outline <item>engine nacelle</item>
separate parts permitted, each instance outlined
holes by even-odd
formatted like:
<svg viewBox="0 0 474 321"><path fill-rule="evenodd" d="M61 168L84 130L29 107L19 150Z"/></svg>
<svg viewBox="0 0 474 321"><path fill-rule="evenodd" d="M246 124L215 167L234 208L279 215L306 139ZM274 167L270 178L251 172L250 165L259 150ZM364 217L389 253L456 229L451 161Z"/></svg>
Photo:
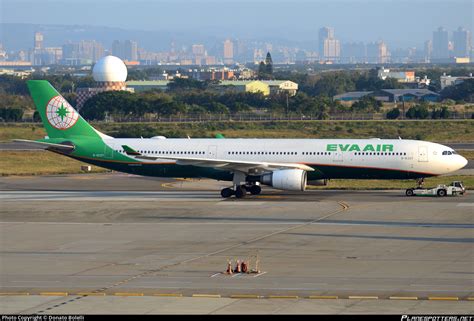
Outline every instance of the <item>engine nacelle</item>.
<svg viewBox="0 0 474 321"><path fill-rule="evenodd" d="M307 181L307 185L318 186L327 186L329 184L329 180L327 179L320 179L318 180L313 180Z"/></svg>
<svg viewBox="0 0 474 321"><path fill-rule="evenodd" d="M262 175L260 181L262 184L269 185L277 189L285 190L298 191L304 191L306 187L307 177L306 171L298 169L286 169L284 170L278 170L271 173Z"/></svg>

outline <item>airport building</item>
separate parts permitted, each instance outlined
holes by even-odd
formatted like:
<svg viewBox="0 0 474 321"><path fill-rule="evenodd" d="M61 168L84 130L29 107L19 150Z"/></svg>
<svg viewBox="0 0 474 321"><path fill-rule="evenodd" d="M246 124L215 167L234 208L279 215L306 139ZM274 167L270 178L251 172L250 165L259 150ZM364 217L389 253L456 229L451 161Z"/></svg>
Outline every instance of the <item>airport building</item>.
<svg viewBox="0 0 474 321"><path fill-rule="evenodd" d="M212 89L218 92L223 92L230 91L239 92L262 93L265 97L271 94L286 93L290 96L296 95L298 88L298 84L288 80L273 80L269 81L253 80L224 80L212 86ZM164 91L168 89L169 80L155 80L151 81L130 81L126 82L126 88L137 92L155 89L163 90Z"/></svg>
<svg viewBox="0 0 474 321"><path fill-rule="evenodd" d="M391 71L391 70L387 68L382 67L377 70L378 78L384 80L388 78L393 78L397 80L398 82L405 83L414 82L415 80L415 71Z"/></svg>
<svg viewBox="0 0 474 321"><path fill-rule="evenodd" d="M233 90L239 92L250 92L254 93L261 92L265 97L271 94L286 93L290 96L296 95L298 88L298 84L294 82L287 80L271 80L267 81L263 80L233 80L229 81L222 81L215 87L219 89L217 90L224 91Z"/></svg>
<svg viewBox="0 0 474 321"><path fill-rule="evenodd" d="M434 92L427 89L383 89L376 91L365 91L349 92L334 96L332 100L351 102L360 100L368 96L374 97L376 100L386 102L414 102L418 101L431 102L435 102L439 101L440 95Z"/></svg>
<svg viewBox="0 0 474 321"><path fill-rule="evenodd" d="M441 76L440 77L440 81L441 89L443 89L449 86L458 85L465 81L463 80L470 79L474 79L472 72L471 74L470 72L469 76L456 76L446 75L446 73L445 73Z"/></svg>
<svg viewBox="0 0 474 321"><path fill-rule="evenodd" d="M127 69L124 63L120 58L113 56L105 56L96 63L93 68L93 77L96 82L96 87L86 88L79 88L76 90L77 98L77 105L76 107L78 110L83 107L84 103L89 99L99 93L109 91L128 91L133 92L134 88L127 88L126 82L127 74Z"/></svg>

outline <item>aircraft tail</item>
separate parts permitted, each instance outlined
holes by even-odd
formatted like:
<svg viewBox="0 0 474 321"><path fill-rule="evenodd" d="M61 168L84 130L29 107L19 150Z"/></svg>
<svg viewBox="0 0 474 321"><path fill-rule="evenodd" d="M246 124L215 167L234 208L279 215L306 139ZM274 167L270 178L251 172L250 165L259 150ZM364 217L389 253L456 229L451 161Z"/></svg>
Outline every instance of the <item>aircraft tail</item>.
<svg viewBox="0 0 474 321"><path fill-rule="evenodd" d="M49 138L66 138L79 137L112 138L100 132L95 129L86 121L79 114L56 90L48 81L42 80L28 80L27 85L41 119Z"/></svg>

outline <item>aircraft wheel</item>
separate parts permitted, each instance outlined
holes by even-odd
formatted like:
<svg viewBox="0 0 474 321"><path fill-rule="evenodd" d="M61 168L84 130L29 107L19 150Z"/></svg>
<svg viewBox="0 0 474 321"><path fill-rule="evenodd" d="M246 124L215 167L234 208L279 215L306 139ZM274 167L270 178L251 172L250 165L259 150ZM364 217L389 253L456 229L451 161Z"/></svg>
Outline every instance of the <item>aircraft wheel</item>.
<svg viewBox="0 0 474 321"><path fill-rule="evenodd" d="M259 195L261 192L261 187L258 185L252 185L249 190L252 195Z"/></svg>
<svg viewBox="0 0 474 321"><path fill-rule="evenodd" d="M221 195L223 198L227 198L231 197L234 193L234 191L230 188L225 188L221 190Z"/></svg>
<svg viewBox="0 0 474 321"><path fill-rule="evenodd" d="M235 194L236 198L244 198L246 196L246 192L247 192L245 188L246 187L240 186L239 185L236 189Z"/></svg>

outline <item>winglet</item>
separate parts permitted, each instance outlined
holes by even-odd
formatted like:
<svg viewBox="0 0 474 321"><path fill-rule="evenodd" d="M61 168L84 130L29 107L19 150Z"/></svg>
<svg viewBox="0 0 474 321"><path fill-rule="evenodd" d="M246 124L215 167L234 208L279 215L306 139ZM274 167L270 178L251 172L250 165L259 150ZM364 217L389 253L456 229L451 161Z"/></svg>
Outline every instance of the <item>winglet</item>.
<svg viewBox="0 0 474 321"><path fill-rule="evenodd" d="M224 139L225 138L223 134L219 133L216 133L215 136L216 139Z"/></svg>
<svg viewBox="0 0 474 321"><path fill-rule="evenodd" d="M122 147L125 151L127 155L132 155L136 156L137 155L141 155L141 154L130 147L126 145L122 145Z"/></svg>

